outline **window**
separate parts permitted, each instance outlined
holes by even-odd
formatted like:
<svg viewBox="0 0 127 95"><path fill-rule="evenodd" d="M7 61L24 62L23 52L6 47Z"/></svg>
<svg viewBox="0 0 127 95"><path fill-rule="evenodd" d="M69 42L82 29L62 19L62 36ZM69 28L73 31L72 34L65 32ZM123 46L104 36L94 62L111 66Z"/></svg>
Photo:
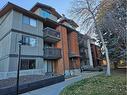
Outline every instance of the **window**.
<svg viewBox="0 0 127 95"><path fill-rule="evenodd" d="M25 36L23 35L22 37L23 45L28 45L33 47L36 46L37 42L38 41L34 38L29 36Z"/></svg>
<svg viewBox="0 0 127 95"><path fill-rule="evenodd" d="M29 37L27 36L22 36L23 45L29 45Z"/></svg>
<svg viewBox="0 0 127 95"><path fill-rule="evenodd" d="M27 17L28 16L23 16L23 24L26 24L36 27L37 23L37 21L35 19Z"/></svg>
<svg viewBox="0 0 127 95"><path fill-rule="evenodd" d="M32 47L36 46L36 40L37 39L33 38L28 39L31 40L29 42L31 46L34 46Z"/></svg>
<svg viewBox="0 0 127 95"><path fill-rule="evenodd" d="M33 59L21 59L21 65L20 70L22 70L35 69L36 67L36 61Z"/></svg>
<svg viewBox="0 0 127 95"><path fill-rule="evenodd" d="M57 17L55 16L51 13L47 11L43 10L40 11L40 16L45 17L43 18L48 18L54 21L57 21Z"/></svg>
<svg viewBox="0 0 127 95"><path fill-rule="evenodd" d="M23 23L25 24L29 24L30 22L29 17L25 16L23 16Z"/></svg>
<svg viewBox="0 0 127 95"><path fill-rule="evenodd" d="M42 10L41 11L40 15L45 18L50 18L50 13L46 11Z"/></svg>
<svg viewBox="0 0 127 95"><path fill-rule="evenodd" d="M47 60L47 72L53 72L53 61L51 61Z"/></svg>
<svg viewBox="0 0 127 95"><path fill-rule="evenodd" d="M30 25L31 25L35 27L36 27L36 20L31 18L30 21Z"/></svg>

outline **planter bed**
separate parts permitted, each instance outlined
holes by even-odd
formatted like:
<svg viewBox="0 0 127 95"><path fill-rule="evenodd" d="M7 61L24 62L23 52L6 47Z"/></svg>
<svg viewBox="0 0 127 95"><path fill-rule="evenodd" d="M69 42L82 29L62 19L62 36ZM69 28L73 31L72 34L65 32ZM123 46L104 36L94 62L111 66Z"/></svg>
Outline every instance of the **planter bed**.
<svg viewBox="0 0 127 95"><path fill-rule="evenodd" d="M22 76L20 77L20 81L19 92L20 94L23 93L37 89L47 86L55 84L61 82L65 80L64 77L64 75L47 76L38 75L31 75L27 76ZM8 79L0 80L0 95L16 95L16 78L10 78Z"/></svg>

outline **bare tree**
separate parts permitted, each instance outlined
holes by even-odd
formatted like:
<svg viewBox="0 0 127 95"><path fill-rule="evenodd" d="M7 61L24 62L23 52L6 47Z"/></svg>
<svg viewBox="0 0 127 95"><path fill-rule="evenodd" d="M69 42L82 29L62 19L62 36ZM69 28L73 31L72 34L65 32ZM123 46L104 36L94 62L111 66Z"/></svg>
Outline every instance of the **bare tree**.
<svg viewBox="0 0 127 95"><path fill-rule="evenodd" d="M88 33L92 31L93 34L94 32L97 33L102 43L104 51L105 51L107 64L107 70L106 75L109 76L111 75L110 70L110 65L108 53L108 50L104 41L102 34L97 25L96 16L97 16L97 12L100 6L101 6L101 2L100 4L99 0L98 1L96 0L73 0L72 2L72 6L70 12L74 19L75 19L81 24L82 28L83 29L87 30Z"/></svg>
<svg viewBox="0 0 127 95"><path fill-rule="evenodd" d="M109 44L107 46L109 50L109 55L111 59L112 63L114 63L115 68L117 64L121 59L125 61L125 56L126 56L125 52L126 48L126 35L127 37L126 32L127 34L126 29L126 18L127 20L126 15L127 17L126 10L127 12L126 8L126 4L127 4L126 0L102 0L101 4L102 3L104 3L102 2L109 1L104 5L106 6L101 6L99 9L97 19L99 23L98 24L98 25L102 32L104 36L103 36L105 41Z"/></svg>

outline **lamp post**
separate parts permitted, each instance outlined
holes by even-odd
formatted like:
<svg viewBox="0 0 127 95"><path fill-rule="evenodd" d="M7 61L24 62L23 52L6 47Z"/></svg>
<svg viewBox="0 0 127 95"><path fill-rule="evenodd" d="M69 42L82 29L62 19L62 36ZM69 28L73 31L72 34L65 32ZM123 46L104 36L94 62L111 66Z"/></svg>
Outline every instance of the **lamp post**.
<svg viewBox="0 0 127 95"><path fill-rule="evenodd" d="M15 95L18 95L19 89L19 75L20 71L21 59L21 50L22 40L18 42L19 50L18 58L18 62L17 75L17 81L16 92L17 94Z"/></svg>

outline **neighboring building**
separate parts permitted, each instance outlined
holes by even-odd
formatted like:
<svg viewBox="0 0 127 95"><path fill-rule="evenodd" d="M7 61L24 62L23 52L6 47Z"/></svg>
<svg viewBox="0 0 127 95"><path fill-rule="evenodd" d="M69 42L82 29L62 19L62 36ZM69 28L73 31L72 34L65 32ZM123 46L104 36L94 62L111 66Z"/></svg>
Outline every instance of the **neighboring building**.
<svg viewBox="0 0 127 95"><path fill-rule="evenodd" d="M78 26L74 21L69 19L63 20L63 18L60 14L55 11L55 9L49 6L42 4L38 3L29 11L11 3L8 3L0 12L0 78L4 78L16 76L17 65L18 61L18 44L21 39L23 43L21 51L21 66L20 70L21 70L20 74L22 75L39 74L44 74L47 72L59 74L65 74L65 76L67 76L74 73L79 73L80 71L80 61L79 54L78 39L78 35L76 30L75 30Z"/></svg>
<svg viewBox="0 0 127 95"><path fill-rule="evenodd" d="M94 44L91 44L91 49L93 62L93 66L95 67L103 65L103 59L101 49L100 47Z"/></svg>
<svg viewBox="0 0 127 95"><path fill-rule="evenodd" d="M83 67L87 65L90 65L88 53L88 46L87 42L89 38L87 35L84 35L79 33L78 36L79 45L80 59L81 67Z"/></svg>
<svg viewBox="0 0 127 95"><path fill-rule="evenodd" d="M102 56L100 47L95 44L95 40L90 37L86 34L84 35L79 33L78 36L79 46L80 56L81 56L80 60L81 64L81 68L92 68L90 67L94 68L100 66L101 66L102 62Z"/></svg>

